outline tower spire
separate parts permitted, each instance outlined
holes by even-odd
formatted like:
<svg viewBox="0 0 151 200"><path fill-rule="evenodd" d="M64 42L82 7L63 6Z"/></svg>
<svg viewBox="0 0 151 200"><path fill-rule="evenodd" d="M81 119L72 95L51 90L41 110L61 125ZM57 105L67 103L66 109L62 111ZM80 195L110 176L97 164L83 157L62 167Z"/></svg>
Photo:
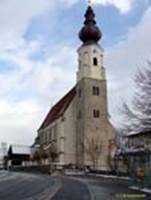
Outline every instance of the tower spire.
<svg viewBox="0 0 151 200"><path fill-rule="evenodd" d="M94 12L90 4L93 2L90 0L88 0L88 3L89 5L86 11L85 16L84 26L82 28L79 34L79 37L81 41L85 44L90 42L95 43L96 43L101 39L102 35L101 31L100 30L96 25L95 16Z"/></svg>

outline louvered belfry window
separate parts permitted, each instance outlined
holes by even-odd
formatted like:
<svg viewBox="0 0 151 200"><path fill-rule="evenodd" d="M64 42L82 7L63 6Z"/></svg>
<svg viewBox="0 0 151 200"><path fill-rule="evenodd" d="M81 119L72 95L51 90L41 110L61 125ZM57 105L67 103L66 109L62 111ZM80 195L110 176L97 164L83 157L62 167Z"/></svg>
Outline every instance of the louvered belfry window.
<svg viewBox="0 0 151 200"><path fill-rule="evenodd" d="M93 110L93 117L95 118L99 118L100 116L100 111L98 110Z"/></svg>
<svg viewBox="0 0 151 200"><path fill-rule="evenodd" d="M93 86L93 95L95 96L99 96L100 92L100 91L99 87Z"/></svg>

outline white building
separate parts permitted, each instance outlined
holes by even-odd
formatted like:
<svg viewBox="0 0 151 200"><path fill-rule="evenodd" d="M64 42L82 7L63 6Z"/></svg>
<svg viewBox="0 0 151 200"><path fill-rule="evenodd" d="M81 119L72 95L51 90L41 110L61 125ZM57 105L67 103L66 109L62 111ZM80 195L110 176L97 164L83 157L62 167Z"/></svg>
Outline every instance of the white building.
<svg viewBox="0 0 151 200"><path fill-rule="evenodd" d="M10 145L8 151L8 155L7 155L9 162L8 161L9 165L21 165L24 163L22 162L29 161L30 159L31 151L31 147L23 145Z"/></svg>
<svg viewBox="0 0 151 200"><path fill-rule="evenodd" d="M2 141L0 148L0 169L3 169L4 167L4 158L7 154L7 143L3 142Z"/></svg>
<svg viewBox="0 0 151 200"><path fill-rule="evenodd" d="M79 33L79 37L82 42L82 44L78 50L78 62L77 81L74 87L60 100L51 108L41 125L38 131L38 136L40 143L40 147L46 151L51 156L50 152L56 153L56 158L52 159L59 164L64 165L72 164L81 167L94 165L103 169L108 169L109 165L108 161L110 154L110 144L113 143L115 136L115 131L109 119L107 100L107 96L106 75L103 63L104 51L99 42L102 36L100 29L96 26L95 15L92 8L89 6L86 11L84 25Z"/></svg>

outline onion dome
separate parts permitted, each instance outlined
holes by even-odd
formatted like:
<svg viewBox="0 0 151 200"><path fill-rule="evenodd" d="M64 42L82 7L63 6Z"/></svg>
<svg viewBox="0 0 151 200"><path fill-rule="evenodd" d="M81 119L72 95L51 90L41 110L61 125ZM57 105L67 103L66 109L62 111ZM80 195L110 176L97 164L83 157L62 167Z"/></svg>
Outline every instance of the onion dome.
<svg viewBox="0 0 151 200"><path fill-rule="evenodd" d="M81 30L79 34L79 37L80 39L84 44L92 42L92 43L96 43L101 39L102 35L102 34L99 28L96 26L95 15L91 6L88 6L88 7L85 14L85 18L84 25Z"/></svg>

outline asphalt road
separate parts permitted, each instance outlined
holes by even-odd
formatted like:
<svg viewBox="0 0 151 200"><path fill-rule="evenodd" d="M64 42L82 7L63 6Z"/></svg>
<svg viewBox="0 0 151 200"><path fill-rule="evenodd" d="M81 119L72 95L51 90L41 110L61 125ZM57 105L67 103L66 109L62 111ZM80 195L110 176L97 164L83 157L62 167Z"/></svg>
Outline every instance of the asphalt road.
<svg viewBox="0 0 151 200"><path fill-rule="evenodd" d="M37 175L22 173L4 172L0 172L0 200L45 200L49 199L49 198L52 193L54 189L55 184L57 184L55 178L43 175Z"/></svg>
<svg viewBox="0 0 151 200"><path fill-rule="evenodd" d="M140 191L130 189L131 184L130 183L130 182L126 180L122 180L113 178L108 178L89 176L85 177L78 177L80 178L75 177L76 179L81 181L86 184L91 192L92 199L95 200L151 200L151 194L144 193Z"/></svg>
<svg viewBox="0 0 151 200"><path fill-rule="evenodd" d="M90 200L90 194L88 188L85 183L80 182L82 181L74 180L69 179L71 178L65 177L52 177L44 175L36 175L24 173L4 172L0 172L0 200L52 200Z"/></svg>
<svg viewBox="0 0 151 200"><path fill-rule="evenodd" d="M37 175L22 173L4 172L0 172L0 200L127 200L151 200L151 195L146 194L138 191L129 189L129 185L128 181L111 178L96 177L92 176L78 177L52 177L44 175Z"/></svg>
<svg viewBox="0 0 151 200"><path fill-rule="evenodd" d="M91 200L91 198L90 193L86 184L80 181L68 178L69 177L62 177L61 179L62 185L61 189L58 192L52 199L53 200Z"/></svg>

